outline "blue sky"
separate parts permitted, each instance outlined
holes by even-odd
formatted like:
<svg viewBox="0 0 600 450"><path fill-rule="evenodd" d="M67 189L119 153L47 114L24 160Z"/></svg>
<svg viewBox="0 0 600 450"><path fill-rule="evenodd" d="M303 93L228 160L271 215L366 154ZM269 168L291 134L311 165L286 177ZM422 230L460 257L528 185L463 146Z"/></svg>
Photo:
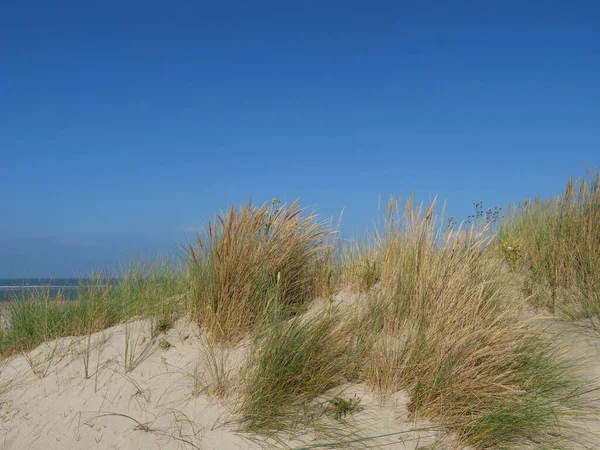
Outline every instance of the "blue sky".
<svg viewBox="0 0 600 450"><path fill-rule="evenodd" d="M213 214L233 203L298 198L325 216L337 215L345 207L343 230L347 235L367 226L376 218L378 195L397 194L427 200L436 195L447 200L449 212L463 218L471 213L472 202L482 200L490 207L536 195L557 196L571 175L584 175L586 162L597 166L600 154L600 6L599 2L535 1L344 2L316 1L294 2L52 2L1 2L0 8L0 277L69 276L129 258L172 250L187 239L184 231L201 227Z"/></svg>

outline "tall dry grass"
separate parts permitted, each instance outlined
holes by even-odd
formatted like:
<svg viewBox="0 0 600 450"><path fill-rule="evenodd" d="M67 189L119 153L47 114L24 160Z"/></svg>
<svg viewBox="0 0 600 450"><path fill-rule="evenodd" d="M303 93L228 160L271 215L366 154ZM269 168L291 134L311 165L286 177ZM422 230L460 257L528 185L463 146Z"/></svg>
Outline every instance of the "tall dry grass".
<svg viewBox="0 0 600 450"><path fill-rule="evenodd" d="M576 395L579 387L572 366L535 326L519 319L524 306L519 292L513 292L513 275L493 251L493 237L484 226L453 230L442 226L442 214L433 202L427 207L415 205L411 197L402 210L396 199L391 199L382 229L376 232L370 248L356 248L350 271L342 280L355 280L363 295L337 309L324 310L289 319L277 308L254 329L251 351L243 372L239 416L246 429L261 432L286 431L317 424L326 411L318 400L330 387L349 381L365 382L384 398L401 389L410 393L409 409L414 416L432 419L455 432L458 441L479 448L564 448L570 437L569 419L576 414L586 414ZM359 270L362 258L375 261L380 269L377 282L362 283Z"/></svg>
<svg viewBox="0 0 600 450"><path fill-rule="evenodd" d="M580 318L600 315L600 175L597 170L593 172L589 171L587 179L569 180L565 192L557 198L545 201L537 199L525 201L512 209L507 220L503 223L499 233L499 241L506 256L513 256L513 267L526 275L526 291L532 298L534 304L570 318Z"/></svg>
<svg viewBox="0 0 600 450"><path fill-rule="evenodd" d="M283 306L288 314L300 311L307 303L325 290L330 281L330 273L327 269L331 256L328 240L332 234L332 229L315 214L306 214L297 201L289 205L276 206L275 202L256 206L250 204L231 208L208 224L205 236L197 235L197 246L189 246L189 265L191 273L191 296L190 313L215 339L234 341L250 331L263 311L274 301Z"/></svg>
<svg viewBox="0 0 600 450"><path fill-rule="evenodd" d="M525 305L520 294L513 289L518 273L526 273L537 302L557 309L557 305L573 306L571 315L600 315L598 288L600 209L599 178L596 172L590 182L570 183L565 194L557 201L525 203L500 229L504 250L498 254L495 235L479 221L467 227L443 226L443 207L416 205L412 197L403 205L391 197L384 220L368 240L341 248L335 245L335 230L315 214L304 211L297 202L281 206L275 201L258 206L249 204L231 208L214 218L186 251L187 265L184 272L165 265L135 268L119 278L98 278L104 289L83 286L76 303L49 297L49 291L40 291L29 299L17 299L5 309L7 327L0 330L0 354L29 350L40 342L68 335L84 335L136 317L153 317L157 329L168 328L173 315L183 309L207 331L209 345L236 343L248 336L250 348L240 374L227 374L227 389L240 395L236 413L246 431L267 433L296 430L329 422L328 434L341 436L338 422L319 421L332 411L321 395L338 383L365 382L383 397L402 389L410 393L409 411L416 417L430 418L456 433L457 441L478 448L568 448L570 414L584 414L586 410L577 400L577 383L573 368L538 328L520 318ZM326 301L319 310L313 300L320 296L330 298L336 289L349 287L362 293L337 307ZM225 380L224 362L217 360L209 354L215 379Z"/></svg>
<svg viewBox="0 0 600 450"><path fill-rule="evenodd" d="M454 430L461 441L479 448L512 444L525 448L532 445L529 437L536 434L538 442L553 441L561 422L557 418L567 411L573 411L567 395L574 385L567 368L551 345L540 333L518 318L523 306L518 296L508 290L511 275L501 261L491 256L489 236L484 228L449 230L444 228L434 202L427 207L416 206L411 197L401 212L398 202L391 198L379 245L382 264L381 289L370 297L356 327L373 343L371 350L365 353L362 374L365 380L384 396L403 388L411 394L410 410L414 415L433 419Z"/></svg>

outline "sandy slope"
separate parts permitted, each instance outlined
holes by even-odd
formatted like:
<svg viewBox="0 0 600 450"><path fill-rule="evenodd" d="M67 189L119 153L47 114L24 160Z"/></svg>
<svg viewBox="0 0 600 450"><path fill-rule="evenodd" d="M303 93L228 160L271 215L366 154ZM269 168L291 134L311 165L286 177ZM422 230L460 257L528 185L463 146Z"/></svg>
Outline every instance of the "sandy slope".
<svg viewBox="0 0 600 450"><path fill-rule="evenodd" d="M578 421L574 424L582 429L581 440L572 447L576 449L600 449L600 418L597 413L600 409L600 324L586 319L578 323L563 323L555 321L549 326L548 332L552 333L554 341L565 350L565 354L577 362L579 366L581 380L586 383L582 397L585 403L592 407L595 415L585 420Z"/></svg>
<svg viewBox="0 0 600 450"><path fill-rule="evenodd" d="M16 357L1 364L0 383L0 448L5 449L181 449L185 448L220 449L277 448L302 447L301 441L259 444L249 436L236 433L230 412L233 400L217 400L205 390L198 395L193 394L211 382L201 334L195 324L181 319L167 334L150 339L150 323L142 321L115 327L90 336L89 379L84 376L84 356L88 347L87 338L66 338L43 344L29 354ZM346 420L362 426L364 435L396 434L369 441L370 448L415 449L443 438L438 429L413 432L409 430L431 426L428 422L410 422L406 408L407 397L399 392L394 403L383 406L361 385L339 386L329 394L333 396L341 391L350 396L355 394L361 397L363 409ZM233 373L243 360L246 348L240 346L229 353L227 366ZM136 340L133 370L125 374L125 349L128 335L130 344ZM203 382L200 387L194 380L194 373L202 375ZM163 339L173 346L166 351L159 345ZM307 432L306 441L314 441Z"/></svg>
<svg viewBox="0 0 600 450"><path fill-rule="evenodd" d="M221 400L209 394L214 382L203 336L196 324L181 318L168 333L151 338L149 321L140 321L114 327L88 337L66 338L42 344L32 352L0 362L0 449L8 449L198 449L301 448L309 443L332 442L325 436L314 437L308 430L304 438L291 441L267 441L237 432L231 412L234 408L235 392ZM452 437L426 421L412 422L406 408L409 396L401 392L383 406L362 384L347 384L331 390L325 397L330 398L341 393L348 397L356 395L361 398L362 410L341 422L332 421L333 426L343 433L344 424L350 425L348 439L366 436L381 436L362 443L369 448L416 449L435 443L437 448L452 448ZM540 321L560 346L566 346L569 356L583 359L583 377L592 381L589 389L600 388L600 333L583 334L579 329L549 319ZM581 443L573 443L573 448L600 448L600 423L585 423L586 431ZM244 360L247 346L243 344L224 353L226 371L235 375ZM585 394L589 402L600 407L600 390ZM347 295L337 299L345 306L354 303L355 297ZM85 378L85 354L89 354L88 374ZM320 306L316 303L308 314L318 313ZM167 341L172 347L165 349L159 344ZM132 367L126 372L125 359Z"/></svg>

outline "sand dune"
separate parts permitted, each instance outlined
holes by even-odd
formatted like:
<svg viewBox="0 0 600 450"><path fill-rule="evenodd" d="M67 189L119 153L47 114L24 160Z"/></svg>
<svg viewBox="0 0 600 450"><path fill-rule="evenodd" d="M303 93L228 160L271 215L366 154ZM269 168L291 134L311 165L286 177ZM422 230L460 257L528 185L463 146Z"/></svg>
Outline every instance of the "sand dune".
<svg viewBox="0 0 600 450"><path fill-rule="evenodd" d="M236 432L235 420L231 413L235 405L235 393L221 399L210 395L211 374L202 350L205 346L202 334L195 323L180 319L168 333L151 338L149 321L139 321L117 326L87 337L65 338L43 344L26 355L18 356L4 362L0 376L3 389L0 411L0 446L4 449L65 449L70 450L95 448L118 449L198 449L300 448L319 439L308 431L304 436L278 441ZM392 401L382 404L361 384L340 385L326 394L332 396L340 394L360 397L362 409L339 423L340 430L348 424L348 440L356 440L366 436L383 436L365 441L369 448L412 449L435 443L444 448L453 446L451 437L429 422L410 420L406 405L409 396L399 391ZM235 373L244 360L245 348L243 344L227 352L227 370ZM347 447L362 445L360 440ZM88 378L84 369L88 364Z"/></svg>

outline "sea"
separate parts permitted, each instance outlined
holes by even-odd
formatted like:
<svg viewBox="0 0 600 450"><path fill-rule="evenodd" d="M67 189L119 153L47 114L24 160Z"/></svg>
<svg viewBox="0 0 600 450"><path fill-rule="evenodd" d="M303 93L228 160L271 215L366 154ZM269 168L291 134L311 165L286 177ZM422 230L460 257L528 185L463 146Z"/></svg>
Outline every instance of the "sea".
<svg viewBox="0 0 600 450"><path fill-rule="evenodd" d="M27 279L17 278L9 278L7 279L0 279L0 302L11 300L25 299L31 296L32 293L47 289L52 298L60 293L65 299L77 299L78 288L88 281L77 278L31 278ZM88 282L92 283L91 278Z"/></svg>

